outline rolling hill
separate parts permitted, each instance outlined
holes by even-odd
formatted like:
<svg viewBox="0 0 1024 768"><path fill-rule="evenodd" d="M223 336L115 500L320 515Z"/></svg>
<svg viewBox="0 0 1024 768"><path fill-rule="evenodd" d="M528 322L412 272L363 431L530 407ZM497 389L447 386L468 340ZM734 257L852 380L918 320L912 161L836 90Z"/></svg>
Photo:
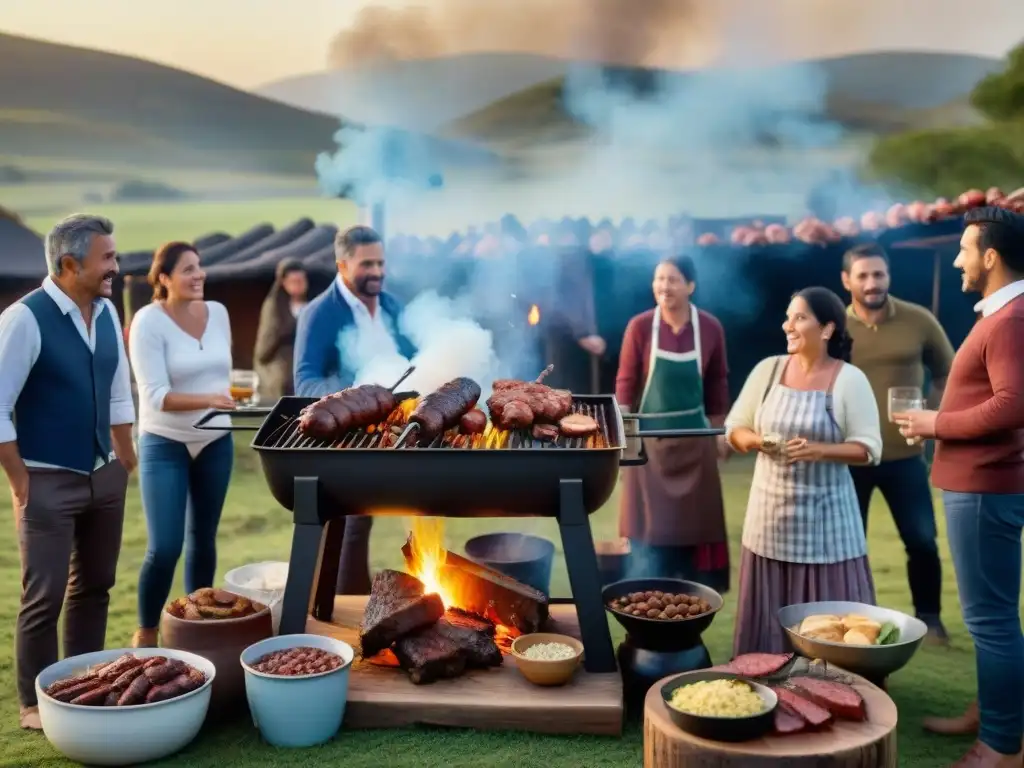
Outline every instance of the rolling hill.
<svg viewBox="0 0 1024 768"><path fill-rule="evenodd" d="M326 71L285 79L257 89L258 94L304 110L346 117L357 122L395 124L411 130L431 131L514 93L565 74L566 63L558 59L526 54L496 53L492 54L469 54L428 60L396 61L362 69Z"/></svg>
<svg viewBox="0 0 1024 768"><path fill-rule="evenodd" d="M806 83L811 67L821 79L825 96L821 108L820 119L845 125L851 129L879 133L915 128L968 123L976 119L967 101L972 86L985 75L1001 68L1000 60L969 56L913 52L883 52L780 65L757 74L766 81ZM540 83L498 100L474 113L453 121L442 132L449 137L469 137L492 144L528 146L542 142L574 140L590 133L589 128L572 117L565 109L564 76ZM633 80L644 79L662 84L664 92L686 95L689 86L701 87L701 93L708 93L706 77L715 76L728 88L728 75L721 72L681 72L658 70L632 70Z"/></svg>
<svg viewBox="0 0 1024 768"><path fill-rule="evenodd" d="M0 152L6 156L82 159L164 167L185 167L279 173L310 173L317 152L334 148L332 137L339 126L338 118L300 110L176 69L134 58L0 33Z"/></svg>

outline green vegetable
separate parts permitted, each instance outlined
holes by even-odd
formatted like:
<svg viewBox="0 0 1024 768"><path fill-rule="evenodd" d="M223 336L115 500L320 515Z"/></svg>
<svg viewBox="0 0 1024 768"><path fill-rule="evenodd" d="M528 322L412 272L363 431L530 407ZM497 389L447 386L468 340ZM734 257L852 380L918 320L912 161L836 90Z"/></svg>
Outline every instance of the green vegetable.
<svg viewBox="0 0 1024 768"><path fill-rule="evenodd" d="M900 636L900 630L893 622L886 622L882 626L876 641L876 645L889 645L899 642Z"/></svg>

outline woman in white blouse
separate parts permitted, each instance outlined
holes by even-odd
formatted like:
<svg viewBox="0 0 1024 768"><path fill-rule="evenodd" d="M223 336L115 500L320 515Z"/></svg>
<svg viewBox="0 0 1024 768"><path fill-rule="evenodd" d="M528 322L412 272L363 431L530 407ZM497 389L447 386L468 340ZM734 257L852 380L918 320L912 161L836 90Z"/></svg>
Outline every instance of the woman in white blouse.
<svg viewBox="0 0 1024 768"><path fill-rule="evenodd" d="M863 371L849 364L852 341L846 329L846 312L839 297L823 287L800 290L791 300L783 326L788 354L762 360L751 373L725 422L729 443L740 453L758 452L743 531L734 653L787 651L788 642L775 614L785 605L826 600L843 600L874 604L875 596L858 502L848 465L877 464L881 454L879 414L871 388Z"/></svg>
<svg viewBox="0 0 1024 768"><path fill-rule="evenodd" d="M130 357L139 390L139 468L141 492L148 533L148 546L139 579L138 596L139 628L132 641L135 647L155 647L160 614L169 596L177 563L185 545L185 591L212 586L216 567L216 534L233 466L233 442L229 431L196 430L192 425L206 409L231 409L235 406L229 394L232 363L230 323L226 308L220 303L203 301L205 276L193 245L174 241L157 249L148 278L154 290L153 302L134 315L129 336ZM231 426L225 415L212 420L211 427Z"/></svg>

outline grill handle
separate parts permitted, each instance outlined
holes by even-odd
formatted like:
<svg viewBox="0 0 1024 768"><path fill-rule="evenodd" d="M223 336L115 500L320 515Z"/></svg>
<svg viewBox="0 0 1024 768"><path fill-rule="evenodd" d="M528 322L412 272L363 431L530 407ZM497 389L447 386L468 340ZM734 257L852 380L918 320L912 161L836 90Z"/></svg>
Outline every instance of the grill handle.
<svg viewBox="0 0 1024 768"><path fill-rule="evenodd" d="M229 410L225 409L212 409L203 414L193 425L194 429L213 431L258 431L261 427L263 422L273 410L267 407L250 407ZM227 427L213 427L208 424L214 417L225 415L236 417L260 418L262 422L258 425L241 425L233 424Z"/></svg>
<svg viewBox="0 0 1024 768"><path fill-rule="evenodd" d="M727 431L723 428L719 428L709 427L707 428L677 429L655 430L645 430L641 429L633 435L642 438L683 438L717 436L724 435Z"/></svg>

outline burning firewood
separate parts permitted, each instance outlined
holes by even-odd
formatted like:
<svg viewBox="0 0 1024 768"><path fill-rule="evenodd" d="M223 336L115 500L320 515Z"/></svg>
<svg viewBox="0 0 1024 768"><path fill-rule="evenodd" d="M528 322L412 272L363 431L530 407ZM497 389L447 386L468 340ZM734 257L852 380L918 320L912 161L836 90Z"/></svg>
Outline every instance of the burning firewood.
<svg viewBox="0 0 1024 768"><path fill-rule="evenodd" d="M522 633L537 632L548 618L549 609L547 597L542 593L499 572L451 552L444 551L444 562L439 564L439 572L434 578L442 585L445 596L451 605L489 620L496 624L508 626ZM414 552L414 538L410 538L401 549L411 571L418 572L417 561Z"/></svg>

